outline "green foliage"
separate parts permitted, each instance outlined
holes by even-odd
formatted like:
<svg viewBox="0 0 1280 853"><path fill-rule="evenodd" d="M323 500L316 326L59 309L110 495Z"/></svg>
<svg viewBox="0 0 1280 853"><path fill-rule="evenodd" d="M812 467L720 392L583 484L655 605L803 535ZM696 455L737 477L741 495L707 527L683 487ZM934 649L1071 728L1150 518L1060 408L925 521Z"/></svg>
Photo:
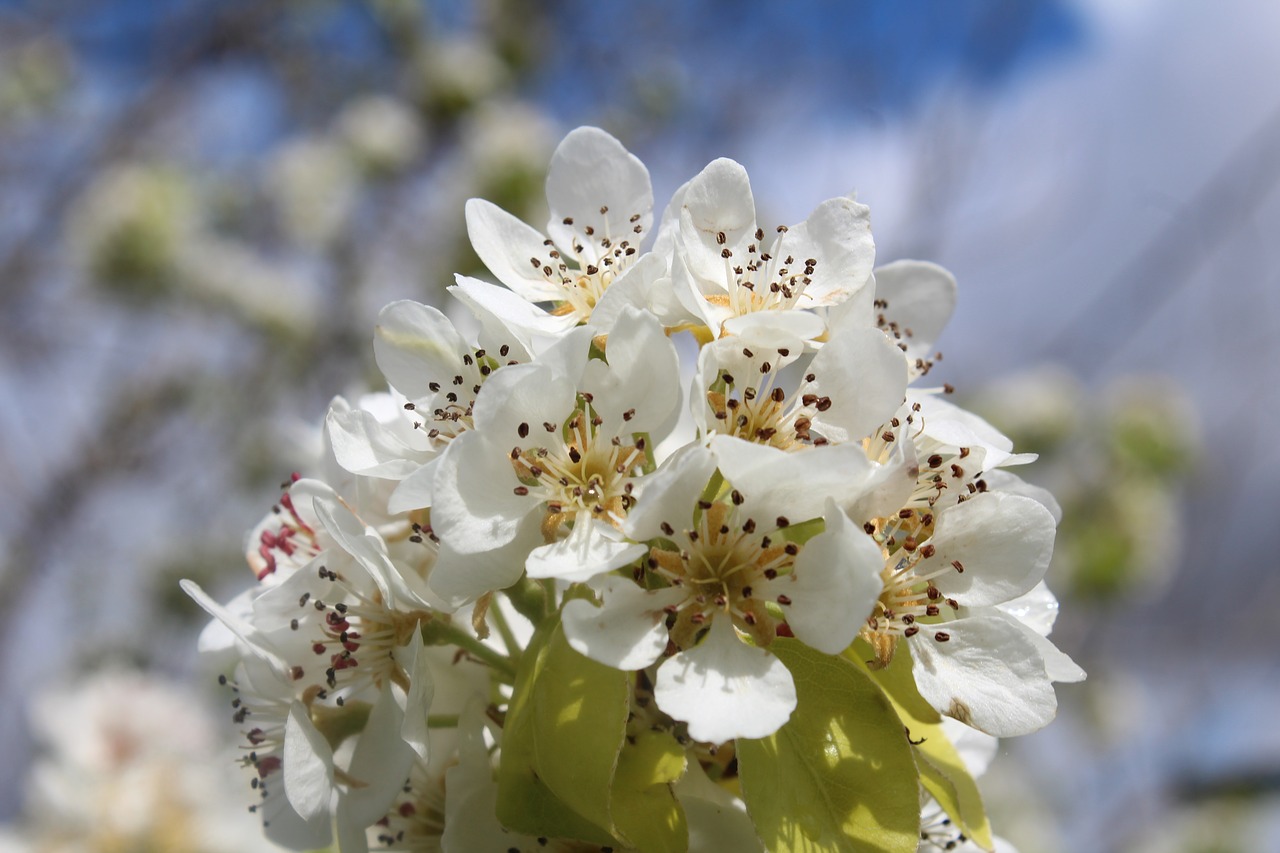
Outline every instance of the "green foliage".
<svg viewBox="0 0 1280 853"><path fill-rule="evenodd" d="M915 853L919 835L919 787L914 757L895 708L866 672L847 660L822 654L793 639L779 639L769 648L788 666L797 686L798 704L789 722L769 738L738 740L737 745L742 794L762 842L773 853L853 853Z"/></svg>
<svg viewBox="0 0 1280 853"><path fill-rule="evenodd" d="M911 659L906 644L900 644L889 666L872 671L866 662L874 657L874 651L860 639L844 655L871 675L893 706L912 743L921 784L966 836L982 847L992 850L991 830L976 782L969 773L957 751L943 731L940 714L919 695L911 670Z"/></svg>
<svg viewBox="0 0 1280 853"><path fill-rule="evenodd" d="M631 690L630 675L585 658L568 645L557 617L548 619L540 626L523 657L503 733L503 756L498 778L498 818L506 826L531 835L576 838L598 844L677 853L687 850L687 826L669 785L684 773L684 752L670 735L647 732L628 740L626 731Z"/></svg>

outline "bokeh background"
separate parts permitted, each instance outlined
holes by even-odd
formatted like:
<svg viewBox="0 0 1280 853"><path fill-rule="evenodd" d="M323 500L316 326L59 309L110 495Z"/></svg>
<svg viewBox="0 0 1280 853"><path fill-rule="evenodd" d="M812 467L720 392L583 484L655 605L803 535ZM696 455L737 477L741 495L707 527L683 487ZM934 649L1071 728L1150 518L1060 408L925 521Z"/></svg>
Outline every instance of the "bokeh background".
<svg viewBox="0 0 1280 853"><path fill-rule="evenodd" d="M1007 743L983 783L998 830L1027 853L1067 851L1280 851L1280 559L1276 558L1280 452L1265 430L1280 420L1280 5L1264 0L921 0L747 4L725 0L661 0L645 3L369 0L43 0L0 3L0 767L0 850L147 851L265 850L231 762L227 701L194 659L194 636L204 618L176 589L179 577L193 577L225 599L249 583L241 539L274 500L280 481L310 458L329 397L378 387L370 343L377 310L396 297L440 303L454 271L479 272L462 227L464 199L482 195L536 223L546 216L541 184L552 147L570 127L595 123L616 135L650 167L659 203L713 157L729 155L748 166L764 221L796 222L822 199L853 190L871 207L880 261L916 256L946 265L960 279L960 308L942 339L941 379L1041 460L1024 473L1054 490L1066 511L1050 581L1064 603L1055 639L1091 673L1085 685L1060 687L1060 719L1043 732Z"/></svg>

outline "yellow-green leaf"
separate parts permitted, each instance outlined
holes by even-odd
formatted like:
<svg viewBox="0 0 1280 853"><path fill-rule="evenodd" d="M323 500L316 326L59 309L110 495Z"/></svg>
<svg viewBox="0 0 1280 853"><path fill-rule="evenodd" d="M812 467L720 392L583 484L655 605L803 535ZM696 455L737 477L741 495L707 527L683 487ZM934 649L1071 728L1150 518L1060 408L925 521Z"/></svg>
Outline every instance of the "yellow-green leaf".
<svg viewBox="0 0 1280 853"><path fill-rule="evenodd" d="M643 731L621 749L613 789L612 814L616 834L631 847L646 853L685 853L688 849L688 828L683 810L677 801L670 786L684 774L686 762L684 750L669 733L663 732Z"/></svg>
<svg viewBox="0 0 1280 853"><path fill-rule="evenodd" d="M993 850L991 830L977 785L954 746L944 733L940 714L919 695L911 670L911 661L907 644L900 643L889 666L874 671L866 663L875 655L869 645L859 639L844 655L869 674L893 705L912 742L922 785L966 836L984 849Z"/></svg>
<svg viewBox="0 0 1280 853"><path fill-rule="evenodd" d="M783 853L915 853L919 836L919 785L916 765L895 708L865 672L846 659L822 654L795 640L778 639L769 647L787 666L796 682L798 705L791 718L775 735L760 739L738 739L737 746L742 794L757 831L768 850Z"/></svg>
<svg viewBox="0 0 1280 853"><path fill-rule="evenodd" d="M615 764L624 738L628 706L627 675L584 658L567 646L557 618L548 618L539 628L522 658L504 728L498 782L497 817L506 827L535 836L572 837L603 845L615 843L607 829L609 800Z"/></svg>

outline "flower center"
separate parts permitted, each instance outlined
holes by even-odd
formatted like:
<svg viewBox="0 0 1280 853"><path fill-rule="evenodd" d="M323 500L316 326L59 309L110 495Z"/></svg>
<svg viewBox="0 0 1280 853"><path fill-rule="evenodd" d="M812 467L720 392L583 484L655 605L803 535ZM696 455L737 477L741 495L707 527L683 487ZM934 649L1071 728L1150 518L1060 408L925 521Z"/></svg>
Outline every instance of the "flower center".
<svg viewBox="0 0 1280 853"><path fill-rule="evenodd" d="M644 230L639 212L630 216L631 236L621 238L611 233L607 220L608 206L602 206L599 211L603 221L598 234L596 226L582 225L570 249L559 248L551 238L543 241L548 250L546 258L530 257L531 266L549 283L559 289L562 300L551 313L560 316L573 316L580 324L588 321L595 306L606 290L633 262L638 254L635 245L641 241ZM566 217L562 223L572 227L575 223L573 217Z"/></svg>
<svg viewBox="0 0 1280 853"><path fill-rule="evenodd" d="M753 442L788 450L827 444L827 438L811 434L814 413L827 411L832 405L832 398L807 392L805 386L815 381L815 373L806 373L802 386L791 397L779 383L778 371L782 361L790 356L790 349L777 349L778 362L770 361L768 353L757 354L752 349L744 347L741 352L753 367L750 376L744 381L727 371L721 371L706 393L707 402L716 421L715 430Z"/></svg>
<svg viewBox="0 0 1280 853"><path fill-rule="evenodd" d="M282 567L293 570L301 567L318 555L320 549L315 531L301 518L294 506L287 488L300 479L300 474L294 473L285 485L286 490L276 505L272 507L272 512L250 535L250 546L246 554L247 560L257 579L262 582Z"/></svg>
<svg viewBox="0 0 1280 853"><path fill-rule="evenodd" d="M548 446L512 448L511 463L522 485L515 487L516 495L536 495L545 502L545 516L542 527L547 542L556 541L565 525L599 519L616 527L620 525L633 502L631 478L638 474L647 458L643 437L628 443L615 435L606 441L599 430L602 420L592 413L589 401L569 420L567 439L553 423L543 424L545 431L561 438ZM521 424L521 435L527 434L527 427Z"/></svg>
<svg viewBox="0 0 1280 853"><path fill-rule="evenodd" d="M683 602L668 606L671 641L680 649L691 648L700 632L719 611L727 615L761 647L771 642L783 617L770 610L768 598L760 594L772 579L791 573L801 545L777 540L759 531L754 518L739 519L740 494L734 491L730 502L699 502L701 512L694 529L677 531L665 521L661 528L674 547L653 546L646 569L686 593ZM791 602L785 595L778 595L775 603L784 607Z"/></svg>
<svg viewBox="0 0 1280 853"><path fill-rule="evenodd" d="M727 294L716 294L706 297L712 303L730 309L737 317L758 311L791 309L801 298L812 279L818 260L811 257L799 263L792 254L780 259L759 247L765 237L763 229L756 228L755 241L748 245L745 258L735 258L733 251L726 247L720 251L725 267L725 279L729 284ZM717 234L718 243L725 244L726 235L722 232ZM786 232L786 226L778 226L777 231L780 235Z"/></svg>

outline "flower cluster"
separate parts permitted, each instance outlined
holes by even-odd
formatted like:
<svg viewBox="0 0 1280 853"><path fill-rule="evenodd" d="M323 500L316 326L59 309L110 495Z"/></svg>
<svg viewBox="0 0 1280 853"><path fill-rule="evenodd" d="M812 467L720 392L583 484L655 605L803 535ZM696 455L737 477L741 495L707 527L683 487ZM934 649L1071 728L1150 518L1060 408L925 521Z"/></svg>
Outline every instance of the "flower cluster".
<svg viewBox="0 0 1280 853"><path fill-rule="evenodd" d="M762 227L744 168L721 158L680 188L657 221L647 169L606 132L581 127L557 147L546 182L550 221L541 232L482 199L466 204L471 245L500 285L459 275L451 291L466 310L460 328L437 308L404 300L382 310L373 347L390 392L330 407L317 477L292 481L245 549L259 584L224 607L188 583L187 590L216 618L201 643L225 667L268 835L295 850L324 846L335 831L342 850L681 849L822 849L914 850L950 833L981 850L994 845L977 793L942 716L998 738L1031 732L1051 721L1057 706L1052 682L1080 680L1084 673L1047 639L1058 605L1043 583L1058 518L1054 500L1008 471L1022 461L1002 434L924 382L938 358L932 346L954 307L955 280L941 267L911 260L875 268L868 207L846 196L822 202L801 224Z"/></svg>

